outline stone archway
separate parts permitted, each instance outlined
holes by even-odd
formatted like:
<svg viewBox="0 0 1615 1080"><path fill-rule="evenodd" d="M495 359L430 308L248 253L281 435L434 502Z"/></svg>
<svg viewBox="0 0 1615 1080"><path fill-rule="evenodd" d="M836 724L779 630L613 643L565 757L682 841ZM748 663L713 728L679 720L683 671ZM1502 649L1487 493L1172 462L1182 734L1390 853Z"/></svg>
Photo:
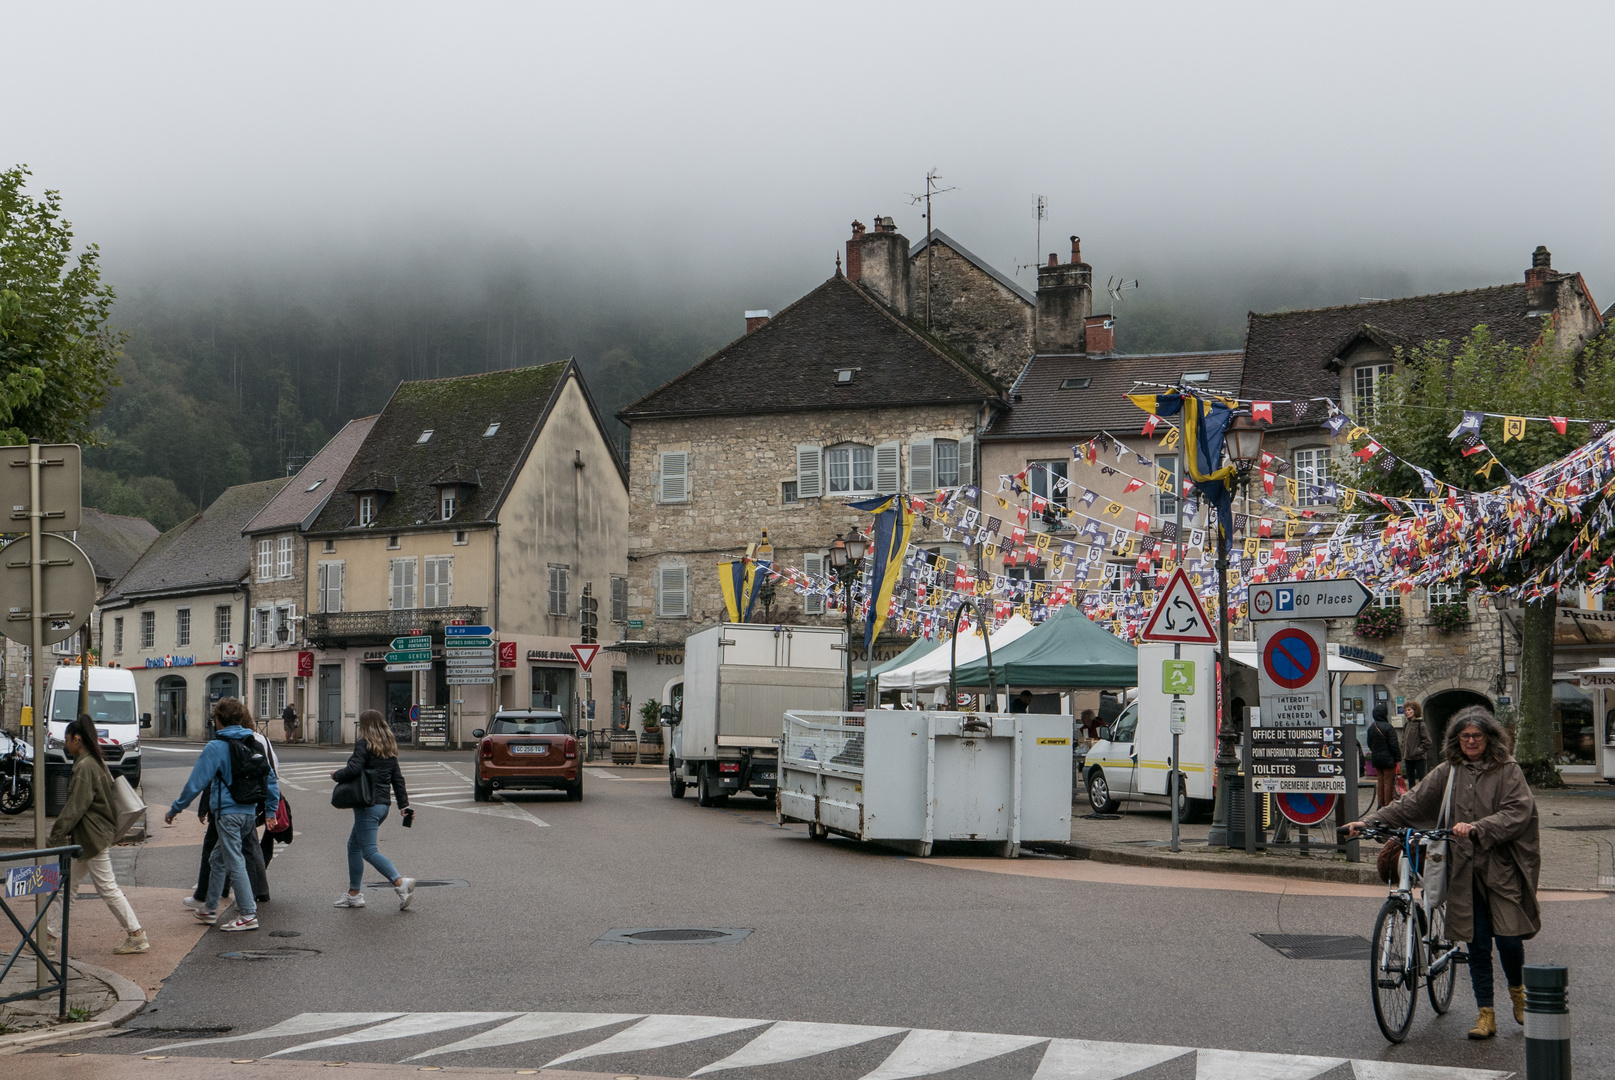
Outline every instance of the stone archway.
<svg viewBox="0 0 1615 1080"><path fill-rule="evenodd" d="M1466 689L1449 689L1429 696L1424 703L1424 714L1437 748L1435 760L1440 758L1440 747L1445 737L1447 722L1453 714L1466 707L1478 705L1492 710L1493 704L1485 695Z"/></svg>

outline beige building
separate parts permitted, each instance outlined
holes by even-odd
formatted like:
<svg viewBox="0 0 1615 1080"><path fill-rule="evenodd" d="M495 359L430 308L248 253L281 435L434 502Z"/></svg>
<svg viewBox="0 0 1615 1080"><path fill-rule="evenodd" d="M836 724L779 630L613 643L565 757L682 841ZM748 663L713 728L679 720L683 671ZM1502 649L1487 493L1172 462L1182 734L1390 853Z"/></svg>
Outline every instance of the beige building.
<svg viewBox="0 0 1615 1080"><path fill-rule="evenodd" d="M603 726L627 690L621 659L601 655L586 681L569 646L578 641L578 604L586 589L598 601L602 628L626 586L627 477L577 366L570 361L488 374L401 384L371 428L309 528L305 638L315 655L314 693L305 700L304 725L316 724L322 740L350 741L358 711L379 708L406 743L418 735L411 710L446 710L450 743L468 737L498 706L560 708L585 725ZM445 627L455 624L491 626L499 659L492 684L450 682L454 658L444 656ZM433 657L428 671L387 671L390 641L418 632L430 640Z"/></svg>

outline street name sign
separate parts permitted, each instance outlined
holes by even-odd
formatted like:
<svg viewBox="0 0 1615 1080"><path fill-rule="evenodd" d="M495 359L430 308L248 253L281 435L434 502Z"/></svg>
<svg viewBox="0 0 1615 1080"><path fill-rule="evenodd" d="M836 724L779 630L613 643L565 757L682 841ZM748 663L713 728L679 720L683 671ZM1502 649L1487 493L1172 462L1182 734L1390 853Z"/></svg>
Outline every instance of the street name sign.
<svg viewBox="0 0 1615 1080"><path fill-rule="evenodd" d="M395 637L391 642L389 648L395 651L407 651L431 648L431 641L429 636L424 634Z"/></svg>
<svg viewBox="0 0 1615 1080"><path fill-rule="evenodd" d="M1266 727L1249 729L1253 791L1260 793L1301 793L1314 794L1345 793L1344 732L1335 727L1315 726L1286 728Z"/></svg>
<svg viewBox="0 0 1615 1080"><path fill-rule="evenodd" d="M445 662L447 667L455 669L464 668L484 668L491 672L493 668L493 661L491 657L483 657L481 658L448 658Z"/></svg>
<svg viewBox="0 0 1615 1080"><path fill-rule="evenodd" d="M1355 578L1261 584L1249 586L1248 609L1250 617L1255 620L1288 620L1351 617L1357 615L1372 599L1370 592Z"/></svg>
<svg viewBox="0 0 1615 1080"><path fill-rule="evenodd" d="M385 661L390 664L415 663L430 663L432 659L432 653L429 647L422 650L398 651L390 651L385 654Z"/></svg>
<svg viewBox="0 0 1615 1080"><path fill-rule="evenodd" d="M1141 640L1179 644L1217 644L1216 630L1207 617L1185 571L1180 566L1175 571L1151 614L1141 635Z"/></svg>
<svg viewBox="0 0 1615 1080"><path fill-rule="evenodd" d="M434 668L430 660L425 662L389 663L385 666L385 670L390 673L395 672L430 671Z"/></svg>
<svg viewBox="0 0 1615 1080"><path fill-rule="evenodd" d="M462 648L491 648L493 644L492 639L488 637L448 637L445 641L445 647Z"/></svg>
<svg viewBox="0 0 1615 1080"><path fill-rule="evenodd" d="M445 649L444 656L449 659L464 658L486 658L491 660L493 656L493 650L489 648L476 648L464 649L451 647Z"/></svg>
<svg viewBox="0 0 1615 1080"><path fill-rule="evenodd" d="M445 638L483 637L490 638L493 632L491 626L483 625L450 625L444 627Z"/></svg>
<svg viewBox="0 0 1615 1080"><path fill-rule="evenodd" d="M491 675L480 675L468 676L452 674L446 678L447 685L491 685L495 678Z"/></svg>

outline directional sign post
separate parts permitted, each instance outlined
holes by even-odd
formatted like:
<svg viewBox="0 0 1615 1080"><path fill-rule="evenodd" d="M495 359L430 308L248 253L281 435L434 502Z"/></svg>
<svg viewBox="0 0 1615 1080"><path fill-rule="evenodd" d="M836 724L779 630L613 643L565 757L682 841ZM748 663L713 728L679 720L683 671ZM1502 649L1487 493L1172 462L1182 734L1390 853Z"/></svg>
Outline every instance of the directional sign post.
<svg viewBox="0 0 1615 1080"><path fill-rule="evenodd" d="M1180 566L1174 573L1145 626L1141 640L1178 644L1217 644L1215 625L1206 615L1185 572Z"/></svg>
<svg viewBox="0 0 1615 1080"><path fill-rule="evenodd" d="M483 625L450 625L444 627L445 639L452 640L457 638L476 637L491 638L492 632L491 626Z"/></svg>
<svg viewBox="0 0 1615 1080"><path fill-rule="evenodd" d="M1371 601L1371 593L1356 578L1343 578L1255 585L1249 587L1248 600L1250 617L1255 620L1288 620L1354 617Z"/></svg>

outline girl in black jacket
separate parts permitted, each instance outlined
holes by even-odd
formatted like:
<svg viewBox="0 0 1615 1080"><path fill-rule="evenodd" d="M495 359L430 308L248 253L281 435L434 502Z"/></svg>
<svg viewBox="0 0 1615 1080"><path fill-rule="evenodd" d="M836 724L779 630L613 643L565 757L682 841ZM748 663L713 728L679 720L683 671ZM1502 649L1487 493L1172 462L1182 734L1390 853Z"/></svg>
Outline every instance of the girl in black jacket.
<svg viewBox="0 0 1615 1080"><path fill-rule="evenodd" d="M1397 768L1401 755L1397 732L1388 719L1388 708L1385 702L1379 702L1374 706L1372 723L1368 729L1366 739L1371 762L1376 770L1378 806L1382 808L1390 805L1397 798L1396 781Z"/></svg>
<svg viewBox="0 0 1615 1080"><path fill-rule="evenodd" d="M408 807L409 799L397 757L397 743L382 714L376 710L366 710L360 714L354 751L347 764L332 774L332 780L339 782L356 778L363 772L369 772L372 780L372 802L370 806L353 808L354 822L348 842L349 890L335 902L335 907L360 908L366 906L361 882L366 861L391 881L400 902L400 910L408 909L416 884L416 879L400 876L389 859L380 853L377 844L377 832L389 809L391 796L395 794L406 825L412 822L414 811Z"/></svg>

